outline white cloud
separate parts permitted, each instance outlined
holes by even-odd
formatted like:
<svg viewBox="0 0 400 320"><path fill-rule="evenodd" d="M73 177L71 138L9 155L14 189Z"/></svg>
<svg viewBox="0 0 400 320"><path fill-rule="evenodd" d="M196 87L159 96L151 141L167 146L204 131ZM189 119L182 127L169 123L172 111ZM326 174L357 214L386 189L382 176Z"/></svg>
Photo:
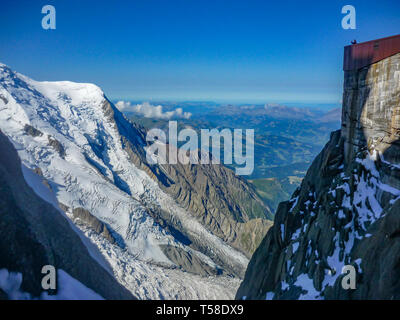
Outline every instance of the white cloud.
<svg viewBox="0 0 400 320"><path fill-rule="evenodd" d="M141 104L137 104L133 105L129 102L119 101L114 105L122 112L132 112L143 116L147 118L167 119L176 118L180 118L189 119L193 115L189 112L183 112L183 108L176 108L175 110L163 112L163 106L159 105L155 106L147 102Z"/></svg>

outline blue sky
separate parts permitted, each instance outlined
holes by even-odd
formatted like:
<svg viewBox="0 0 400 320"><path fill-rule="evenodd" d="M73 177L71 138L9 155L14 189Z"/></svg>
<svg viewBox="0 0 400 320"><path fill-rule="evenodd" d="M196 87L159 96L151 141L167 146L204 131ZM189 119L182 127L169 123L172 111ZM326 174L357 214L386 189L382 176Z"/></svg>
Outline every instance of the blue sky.
<svg viewBox="0 0 400 320"><path fill-rule="evenodd" d="M188 0L76 1L72 0L46 1L3 1L0 13L0 61L20 72L38 80L66 80L97 83L111 99L154 100L198 100L236 102L296 102L339 103L342 93L342 69L343 47L356 37L359 42L400 33L400 0L361 1L252 1ZM342 30L341 25L341 9L347 3L357 8L357 30ZM45 30L41 29L42 5L51 4L56 7L57 30Z"/></svg>

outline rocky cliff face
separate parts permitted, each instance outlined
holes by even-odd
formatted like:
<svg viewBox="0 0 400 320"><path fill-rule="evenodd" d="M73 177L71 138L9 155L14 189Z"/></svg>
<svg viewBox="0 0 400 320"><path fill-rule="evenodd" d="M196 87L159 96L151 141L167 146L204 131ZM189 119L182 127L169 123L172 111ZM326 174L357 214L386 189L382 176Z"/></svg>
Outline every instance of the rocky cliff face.
<svg viewBox="0 0 400 320"><path fill-rule="evenodd" d="M262 202L255 192L254 188L243 179L235 175L233 171L221 165L161 165L171 181L168 185L161 185L162 189L173 196L180 204L190 212L205 226L219 237L244 253L247 257L251 256L273 222L266 218L272 214L268 206Z"/></svg>
<svg viewBox="0 0 400 320"><path fill-rule="evenodd" d="M396 157L387 149L397 146L400 133L400 111L399 94L400 72L399 66L400 60L400 55L398 54L371 65L357 71L349 71L345 72L342 116L342 136L345 142L345 152L346 162L352 161L358 151L366 147L370 150L374 149L385 154L387 159L397 161L391 157Z"/></svg>
<svg viewBox="0 0 400 320"><path fill-rule="evenodd" d="M293 195L290 201L281 203L276 214L274 224L251 259L244 279L237 293L237 298L258 299L400 299L400 160L399 127L400 93L400 53L359 70L345 72L345 76L341 130L333 133L329 142L312 164L301 186ZM351 264L357 272L356 289L342 289L342 267Z"/></svg>

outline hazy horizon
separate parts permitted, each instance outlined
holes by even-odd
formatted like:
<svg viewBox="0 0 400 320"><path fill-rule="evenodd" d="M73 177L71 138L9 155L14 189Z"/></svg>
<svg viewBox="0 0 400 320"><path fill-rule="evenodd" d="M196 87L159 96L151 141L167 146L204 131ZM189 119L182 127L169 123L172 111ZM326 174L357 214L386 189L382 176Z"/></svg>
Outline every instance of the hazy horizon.
<svg viewBox="0 0 400 320"><path fill-rule="evenodd" d="M286 102L293 103L340 103L342 97L343 77L342 67L343 48L356 38L358 42L399 34L400 26L400 1L387 1L354 0L351 4L356 8L357 26L355 30L342 29L342 7L349 3L341 0L301 3L297 1L268 2L255 0L247 1L205 1L199 2L172 0L167 2L158 0L118 2L110 6L108 1L85 2L73 0L67 1L54 0L51 4L56 10L56 30L46 30L41 27L43 1L21 1L3 3L0 15L0 62L7 64L13 69L34 79L50 81L63 80L94 83L101 87L110 99L141 100L194 100L242 103Z"/></svg>

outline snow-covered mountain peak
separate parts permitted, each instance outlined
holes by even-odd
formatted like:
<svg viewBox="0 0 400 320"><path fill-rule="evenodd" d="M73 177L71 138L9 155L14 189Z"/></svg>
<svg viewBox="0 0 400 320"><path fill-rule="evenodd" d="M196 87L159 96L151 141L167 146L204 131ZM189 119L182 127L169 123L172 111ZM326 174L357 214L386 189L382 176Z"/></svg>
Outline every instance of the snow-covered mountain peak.
<svg viewBox="0 0 400 320"><path fill-rule="evenodd" d="M65 103L76 105L76 106L84 104L95 106L101 103L105 98L103 91L96 85L89 83L77 83L69 81L36 81L16 72L12 71L9 67L3 64L0 64L0 82L5 89L10 89L14 88L19 90L23 88L33 93L38 97L45 97L54 102Z"/></svg>
<svg viewBox="0 0 400 320"><path fill-rule="evenodd" d="M218 274L222 264L230 270L244 270L248 260L244 255L214 235L160 188L154 177L137 165L143 158L143 133L131 123L109 102L100 88L92 84L83 84L66 81L54 82L39 82L13 71L5 65L0 66L0 129L10 140L16 149L24 167L25 178L34 190L39 190L38 183L43 180L53 195L52 199L41 196L50 203L56 198L60 206L74 222L80 226L90 240L95 243L113 269L114 276L136 296L143 298L177 298L176 292L180 292L179 298L226 298L234 293L238 280L223 276L213 279L203 279L200 275L174 270L179 267L198 274ZM176 223L193 239L201 239L202 247L191 246L189 241L172 228L162 228L159 223L161 213ZM112 243L95 233L86 223L81 223L83 218L107 229ZM26 172L30 169L41 174L36 178ZM204 291L205 284L211 287ZM131 159L140 159L136 163Z"/></svg>

